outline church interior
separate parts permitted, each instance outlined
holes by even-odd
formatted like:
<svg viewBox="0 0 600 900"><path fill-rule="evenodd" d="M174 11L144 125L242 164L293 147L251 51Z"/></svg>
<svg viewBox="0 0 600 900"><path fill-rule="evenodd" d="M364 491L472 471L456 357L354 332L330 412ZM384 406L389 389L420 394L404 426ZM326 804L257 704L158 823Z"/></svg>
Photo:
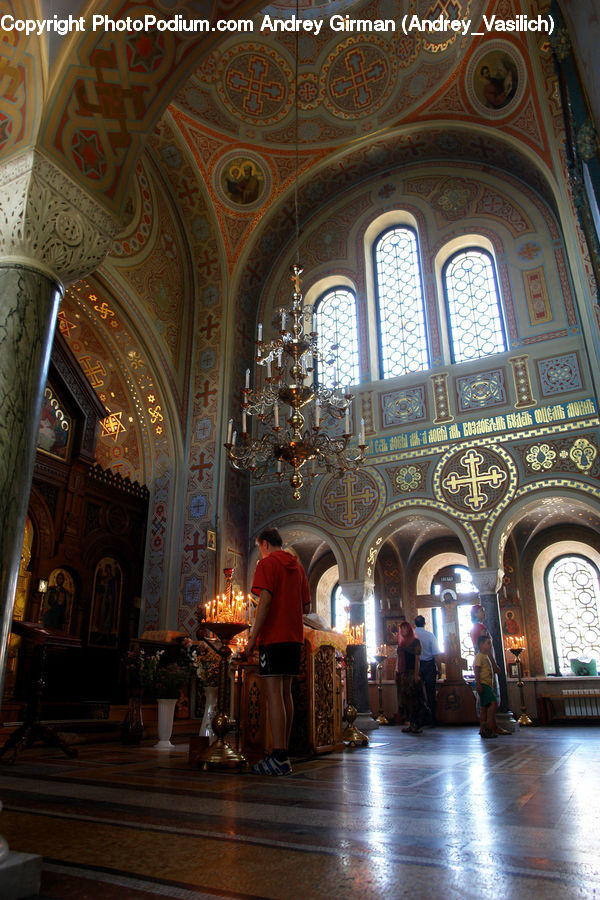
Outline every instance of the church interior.
<svg viewBox="0 0 600 900"><path fill-rule="evenodd" d="M497 897L501 891L528 890L535 897L593 897L600 890L593 767L600 715L600 38L599 0L98 0L80 7L60 0L3 0L0 43L0 826L30 888L7 887L6 897ZM202 620L216 597L248 597L262 530L275 528L299 558L310 582L312 620L307 623L291 779L262 779L237 770L202 769L198 731L209 693L199 682L180 691L171 748L156 752L157 702L142 703L144 738L126 743L123 730L133 707L128 654L163 652L174 663L183 639L199 647ZM399 726L395 670L399 625L422 614L444 652L435 727L413 736ZM479 736L472 681L471 608L481 605L499 667L500 714L512 733L486 743ZM269 744L260 679L249 666L222 681L218 700L249 760ZM6 744L20 729L45 723L60 742ZM364 742L344 739L351 724L341 715L353 703Z"/></svg>

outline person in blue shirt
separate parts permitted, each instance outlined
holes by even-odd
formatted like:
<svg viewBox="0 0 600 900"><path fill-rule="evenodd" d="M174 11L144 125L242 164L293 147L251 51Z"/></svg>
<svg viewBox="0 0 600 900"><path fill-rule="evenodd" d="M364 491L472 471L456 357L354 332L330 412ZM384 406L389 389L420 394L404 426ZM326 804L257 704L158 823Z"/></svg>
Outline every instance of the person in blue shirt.
<svg viewBox="0 0 600 900"><path fill-rule="evenodd" d="M421 644L420 673L425 689L428 705L432 715L431 724L436 725L436 679L441 676L441 652L435 634L425 629L425 618L419 614L415 619L415 633Z"/></svg>

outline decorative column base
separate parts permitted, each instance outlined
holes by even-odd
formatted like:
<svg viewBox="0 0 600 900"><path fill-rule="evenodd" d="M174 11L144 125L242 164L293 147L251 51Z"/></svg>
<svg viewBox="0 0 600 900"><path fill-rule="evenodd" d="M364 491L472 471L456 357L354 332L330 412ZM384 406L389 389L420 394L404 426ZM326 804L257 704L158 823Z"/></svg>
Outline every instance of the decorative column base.
<svg viewBox="0 0 600 900"><path fill-rule="evenodd" d="M515 733L517 724L515 720L514 715L511 711L504 713L496 713L496 720L499 727L511 733Z"/></svg>

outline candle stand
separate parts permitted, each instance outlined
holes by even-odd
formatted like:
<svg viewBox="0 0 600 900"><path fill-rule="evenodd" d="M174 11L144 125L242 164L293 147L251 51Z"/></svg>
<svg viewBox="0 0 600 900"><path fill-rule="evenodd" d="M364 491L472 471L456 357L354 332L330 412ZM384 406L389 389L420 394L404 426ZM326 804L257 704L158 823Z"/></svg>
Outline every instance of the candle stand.
<svg viewBox="0 0 600 900"><path fill-rule="evenodd" d="M209 767L224 768L246 768L248 764L246 759L240 751L233 748L224 740L229 728L230 720L227 714L227 685L229 670L229 665L232 653L229 643L237 634L248 628L248 623L224 622L205 622L204 625L218 638L219 644L207 638L202 638L220 655L218 696L216 712L212 720L212 728L217 740L210 746L201 751L197 760L197 766L205 772Z"/></svg>
<svg viewBox="0 0 600 900"><path fill-rule="evenodd" d="M346 741L350 747L355 747L360 745L367 746L369 742L368 737L353 725L358 713L354 706L353 687L353 658L347 649L345 658L346 666L346 684L347 704L345 712L345 718L348 724L342 735L344 741Z"/></svg>
<svg viewBox="0 0 600 900"><path fill-rule="evenodd" d="M387 725L390 723L384 713L383 700L383 665L387 657L384 655L377 655L375 657L377 664L378 705L378 715L375 719L376 722L381 725Z"/></svg>
<svg viewBox="0 0 600 900"><path fill-rule="evenodd" d="M521 714L518 720L518 724L522 726L532 726L533 722L527 714L524 696L524 684L522 678L522 669L520 657L525 648L522 646L520 647L516 646L514 647L509 647L510 652L514 655L516 659L518 678L518 686L520 694Z"/></svg>

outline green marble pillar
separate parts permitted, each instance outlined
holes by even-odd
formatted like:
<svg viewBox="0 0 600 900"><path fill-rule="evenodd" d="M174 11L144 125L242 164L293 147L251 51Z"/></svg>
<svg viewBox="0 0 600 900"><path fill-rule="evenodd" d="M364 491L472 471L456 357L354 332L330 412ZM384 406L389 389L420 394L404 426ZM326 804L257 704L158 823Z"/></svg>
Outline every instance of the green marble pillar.
<svg viewBox="0 0 600 900"><path fill-rule="evenodd" d="M0 551L0 699L2 695L8 640L11 627L13 606L35 457L36 441L61 289L57 283L47 276L26 266L0 262Z"/></svg>

